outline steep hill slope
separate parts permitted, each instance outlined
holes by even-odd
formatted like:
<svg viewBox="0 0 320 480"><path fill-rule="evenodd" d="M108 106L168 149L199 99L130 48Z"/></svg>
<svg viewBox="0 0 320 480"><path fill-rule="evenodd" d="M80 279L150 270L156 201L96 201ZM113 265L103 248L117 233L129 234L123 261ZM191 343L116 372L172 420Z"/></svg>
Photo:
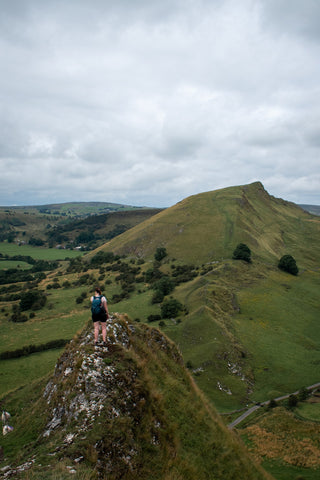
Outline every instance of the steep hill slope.
<svg viewBox="0 0 320 480"><path fill-rule="evenodd" d="M157 330L131 323L118 316L108 323L108 347L93 348L92 324L88 325L79 336L72 341L58 361L54 374L40 395L35 385L19 406L13 394L5 399L7 409L14 408L12 420L15 430L2 440L7 468L0 473L0 478L29 478L38 479L69 478L70 473L77 473L80 479L145 479L160 480L251 479L260 480L271 478L250 459L237 437L226 429L215 412L195 386L183 365L182 359L175 345Z"/></svg>
<svg viewBox="0 0 320 480"><path fill-rule="evenodd" d="M259 181L249 185L227 188L190 197L131 229L120 237L100 248L104 250L111 250L117 253L150 258L158 246L166 247L171 257L187 263L199 264L231 257L235 247L240 241L246 244L254 251L254 256L266 261L273 261L289 251L303 267L311 266L316 258L320 258L320 246L318 241L314 240L315 234L320 232L320 220L304 211L296 205L270 196Z"/></svg>

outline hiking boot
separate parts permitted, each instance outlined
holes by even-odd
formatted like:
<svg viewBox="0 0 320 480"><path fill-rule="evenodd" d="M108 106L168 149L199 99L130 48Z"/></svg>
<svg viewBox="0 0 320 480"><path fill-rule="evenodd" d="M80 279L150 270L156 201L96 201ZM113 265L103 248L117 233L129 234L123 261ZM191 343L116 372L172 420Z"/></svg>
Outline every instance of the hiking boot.
<svg viewBox="0 0 320 480"><path fill-rule="evenodd" d="M107 343L105 341L102 343L103 347L107 347Z"/></svg>
<svg viewBox="0 0 320 480"><path fill-rule="evenodd" d="M94 346L96 347L100 345L99 344L96 340L96 342L94 342Z"/></svg>

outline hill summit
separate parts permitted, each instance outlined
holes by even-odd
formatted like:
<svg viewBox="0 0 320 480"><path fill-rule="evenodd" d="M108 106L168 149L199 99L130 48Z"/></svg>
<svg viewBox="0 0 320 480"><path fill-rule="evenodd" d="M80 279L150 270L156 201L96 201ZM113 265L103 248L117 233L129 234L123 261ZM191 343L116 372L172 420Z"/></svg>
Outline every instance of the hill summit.
<svg viewBox="0 0 320 480"><path fill-rule="evenodd" d="M314 231L320 232L320 221L293 203L270 196L259 181L248 185L225 188L192 196L187 198L136 226L99 249L110 250L120 254L139 256L145 258L151 257L158 246L166 247L171 257L197 265L215 260L230 258L236 245L241 242L247 244L257 257L265 261L272 261L286 253L289 249L301 264L309 263L307 257L298 246L305 243L306 238L315 238ZM307 246L320 254L320 248L317 241Z"/></svg>
<svg viewBox="0 0 320 480"><path fill-rule="evenodd" d="M25 399L25 408L16 422L15 431L8 438L19 450L18 459L24 463L18 467L6 467L6 478L16 478L19 472L32 468L32 478L63 478L69 478L70 473L77 473L81 479L171 479L219 479L224 480L240 478L261 480L271 478L251 460L237 438L222 424L217 415L194 384L183 364L182 358L176 347L166 336L156 329L130 322L123 316L116 315L107 323L108 347L94 347L91 323L69 344L57 363L54 373L46 385L40 398L33 404L29 397ZM33 431L33 440L25 445L26 430Z"/></svg>

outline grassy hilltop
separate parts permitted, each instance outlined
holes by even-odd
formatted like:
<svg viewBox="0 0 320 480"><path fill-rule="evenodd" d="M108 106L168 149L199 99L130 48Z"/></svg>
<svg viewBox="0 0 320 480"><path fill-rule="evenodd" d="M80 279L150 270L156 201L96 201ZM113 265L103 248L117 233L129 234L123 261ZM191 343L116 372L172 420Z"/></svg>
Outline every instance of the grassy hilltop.
<svg viewBox="0 0 320 480"><path fill-rule="evenodd" d="M247 244L253 251L254 257L264 261L275 262L283 254L290 252L302 267L312 266L320 256L320 246L318 241L320 228L319 218L310 215L295 204L270 196L259 181L253 184L237 187L232 187L191 196L128 231L119 238L108 243L100 248L105 250L109 249L117 253L151 258L157 246L165 246L172 258L176 258L180 261L198 265L231 257L235 246L240 242Z"/></svg>

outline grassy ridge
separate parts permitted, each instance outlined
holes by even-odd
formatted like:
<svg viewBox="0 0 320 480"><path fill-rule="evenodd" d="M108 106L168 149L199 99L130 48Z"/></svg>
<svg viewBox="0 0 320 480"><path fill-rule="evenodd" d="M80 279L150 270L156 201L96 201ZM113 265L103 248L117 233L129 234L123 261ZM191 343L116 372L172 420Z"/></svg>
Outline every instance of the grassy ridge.
<svg viewBox="0 0 320 480"><path fill-rule="evenodd" d="M320 258L320 246L318 240L320 232L320 218L312 216L294 204L269 196L261 184L259 182L246 186L229 188L201 194L188 198L124 233L121 237L110 241L99 249L112 250L121 254L141 256L145 258L152 256L157 246L165 246L172 257L186 263L193 263L198 265L215 260L230 258L236 245L241 242L246 243L254 253L254 258L259 258L264 261L276 263L279 258L289 251L296 259L301 268L312 268L316 259Z"/></svg>

